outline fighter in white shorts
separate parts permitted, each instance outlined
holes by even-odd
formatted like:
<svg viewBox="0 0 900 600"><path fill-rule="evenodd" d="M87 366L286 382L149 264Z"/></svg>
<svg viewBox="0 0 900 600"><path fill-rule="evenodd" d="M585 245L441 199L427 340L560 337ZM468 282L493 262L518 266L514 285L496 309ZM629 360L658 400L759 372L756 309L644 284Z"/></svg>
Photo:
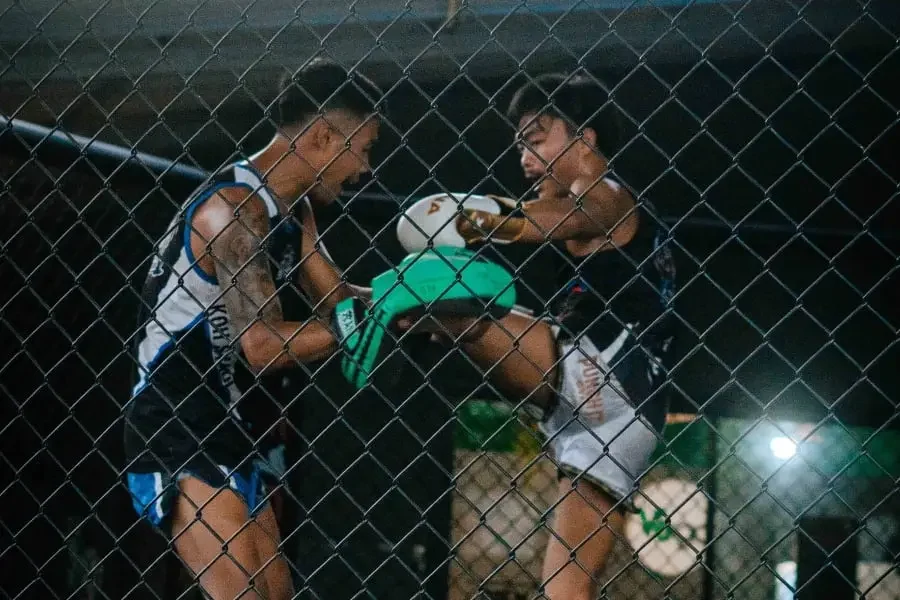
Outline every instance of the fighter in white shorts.
<svg viewBox="0 0 900 600"><path fill-rule="evenodd" d="M665 382L672 337L667 317L674 290L675 269L664 232L646 202L638 203L634 195L611 174L606 156L621 136L615 119L607 118L600 109L608 103L607 91L590 79L548 75L534 80L516 92L507 116L519 127L517 141L525 176L536 181L538 199L521 204L497 197L440 195L424 199L408 210L397 229L400 240L410 251L428 245L459 245L485 242L557 245L563 258L553 319L541 320L515 313L495 322L443 318L426 326L405 321L401 326L448 332L502 390L542 408L542 426L560 471L559 492L544 564L544 594L551 600L593 600L597 578L607 561L638 483L660 438L668 406Z"/></svg>

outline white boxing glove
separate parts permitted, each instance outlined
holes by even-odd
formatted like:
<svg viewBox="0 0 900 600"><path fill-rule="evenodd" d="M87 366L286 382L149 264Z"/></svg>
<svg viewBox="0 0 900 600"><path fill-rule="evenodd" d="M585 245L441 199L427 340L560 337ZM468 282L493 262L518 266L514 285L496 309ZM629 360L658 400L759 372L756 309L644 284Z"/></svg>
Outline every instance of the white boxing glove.
<svg viewBox="0 0 900 600"><path fill-rule="evenodd" d="M429 240L432 246L466 247L466 240L457 229L457 219L462 209L479 211L490 214L501 215L501 204L491 196L441 193L425 197L412 204L400 217L397 226L397 238L404 249L410 253L417 252L429 247Z"/></svg>

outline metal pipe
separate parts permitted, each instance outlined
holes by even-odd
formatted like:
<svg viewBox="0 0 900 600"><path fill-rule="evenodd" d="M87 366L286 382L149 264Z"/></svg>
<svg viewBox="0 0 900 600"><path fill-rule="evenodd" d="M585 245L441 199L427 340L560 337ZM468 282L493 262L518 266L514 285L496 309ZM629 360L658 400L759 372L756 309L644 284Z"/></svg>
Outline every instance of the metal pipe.
<svg viewBox="0 0 900 600"><path fill-rule="evenodd" d="M711 474L703 491L707 497L708 503L708 511L705 525L706 533L706 547L703 554L704 569L703 578L703 600L712 600L715 596L715 588L716 550L713 546L713 540L716 533L715 520L718 485L718 479L721 475L721 470ZM709 420L708 427L707 451L709 457L708 468L713 470L719 458L718 419L714 417L705 417Z"/></svg>
<svg viewBox="0 0 900 600"><path fill-rule="evenodd" d="M0 136L14 134L38 146L45 144L74 151L83 156L95 155L117 160L122 163L129 162L143 164L148 170L160 175L175 175L199 182L206 179L210 173L202 169L175 162L168 159L67 132L59 128L51 128L16 119L8 119L0 114Z"/></svg>

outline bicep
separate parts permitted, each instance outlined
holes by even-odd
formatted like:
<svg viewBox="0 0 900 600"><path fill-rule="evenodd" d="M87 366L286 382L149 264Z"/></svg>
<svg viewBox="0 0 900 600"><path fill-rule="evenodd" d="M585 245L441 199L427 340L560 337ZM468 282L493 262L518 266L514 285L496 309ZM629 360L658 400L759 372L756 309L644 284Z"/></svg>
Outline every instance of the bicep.
<svg viewBox="0 0 900 600"><path fill-rule="evenodd" d="M540 229L544 231L548 238L559 241L568 240L584 240L611 235L615 237L627 236L629 239L637 225L634 208L634 201L630 194L622 190L614 190L602 183L575 198L571 197L537 202L528 205L526 212Z"/></svg>
<svg viewBox="0 0 900 600"><path fill-rule="evenodd" d="M584 192L581 197L582 208L585 218L595 230L599 230L599 235L609 235L615 238L625 238L630 239L637 227L637 213L635 199L628 190L617 183L605 179L598 182L592 187Z"/></svg>
<svg viewBox="0 0 900 600"><path fill-rule="evenodd" d="M243 214L232 219L219 234L214 237L209 246L219 284L223 292L223 299L236 332L243 332L255 322L261 320L276 322L282 319L281 310L263 242L268 230L268 223L264 213L261 218L258 214Z"/></svg>

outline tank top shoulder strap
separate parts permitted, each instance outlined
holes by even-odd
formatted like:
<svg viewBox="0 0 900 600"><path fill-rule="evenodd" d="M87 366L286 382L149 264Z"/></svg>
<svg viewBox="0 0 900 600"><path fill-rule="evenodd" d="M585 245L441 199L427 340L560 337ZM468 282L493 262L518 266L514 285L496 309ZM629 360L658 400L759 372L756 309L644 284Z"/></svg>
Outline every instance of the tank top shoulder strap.
<svg viewBox="0 0 900 600"><path fill-rule="evenodd" d="M253 188L255 193L263 200L266 206L268 215L270 219L274 219L280 216L280 212L276 203L263 182L263 177L248 160L236 163L233 167L234 182L245 184Z"/></svg>

